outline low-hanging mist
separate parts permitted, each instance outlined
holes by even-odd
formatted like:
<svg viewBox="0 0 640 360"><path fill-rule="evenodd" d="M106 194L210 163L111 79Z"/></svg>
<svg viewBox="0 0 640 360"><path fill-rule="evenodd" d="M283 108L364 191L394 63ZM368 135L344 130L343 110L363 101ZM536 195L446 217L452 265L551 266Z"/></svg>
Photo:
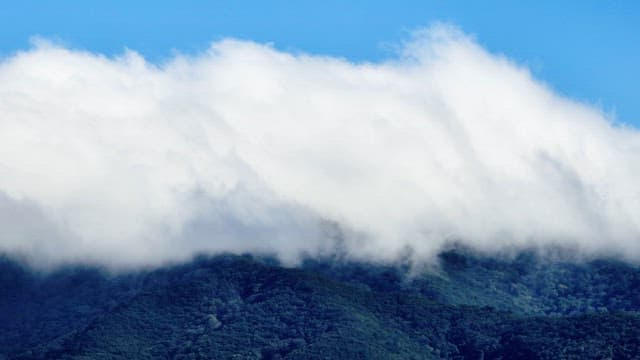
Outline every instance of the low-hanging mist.
<svg viewBox="0 0 640 360"><path fill-rule="evenodd" d="M183 260L197 253L254 252L277 254L283 261L294 262L302 255L327 254L337 247L352 258L389 261L409 253L414 259L427 261L452 240L485 252L552 246L571 246L589 254L612 254L640 260L640 131L612 124L613 120L599 109L564 98L533 78L527 69L488 51L454 28L440 25L416 33L413 39L402 46L396 58L378 63L354 63L338 58L282 52L270 46L230 39L214 43L207 52L196 56L179 55L160 65L149 63L133 51L114 58L66 48L41 41L31 49L5 58L0 65L0 252L23 256L38 264L78 262L134 266Z"/></svg>

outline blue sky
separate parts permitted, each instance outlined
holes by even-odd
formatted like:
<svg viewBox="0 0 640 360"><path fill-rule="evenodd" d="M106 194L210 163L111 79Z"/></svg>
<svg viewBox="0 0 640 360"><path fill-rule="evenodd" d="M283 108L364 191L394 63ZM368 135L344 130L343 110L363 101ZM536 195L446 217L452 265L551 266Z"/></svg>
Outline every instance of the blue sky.
<svg viewBox="0 0 640 360"><path fill-rule="evenodd" d="M107 2L65 1L24 1L0 2L0 53L4 56L28 47L30 36L38 35L56 40L68 46L109 54L118 54L126 47L134 49L153 61L159 61L170 56L174 50L191 53L205 49L211 41L225 37L232 37L272 43L279 49L340 56L355 61L375 61L394 55L388 45L406 39L411 30L429 25L435 21L449 22L474 35L481 44L494 52L504 54L530 67L535 75L563 94L573 98L597 104L607 111L615 111L618 121L640 127L640 104L637 100L640 84L640 3L633 1L538 1L522 2L497 0L480 2L464 1L253 1L111 1Z"/></svg>

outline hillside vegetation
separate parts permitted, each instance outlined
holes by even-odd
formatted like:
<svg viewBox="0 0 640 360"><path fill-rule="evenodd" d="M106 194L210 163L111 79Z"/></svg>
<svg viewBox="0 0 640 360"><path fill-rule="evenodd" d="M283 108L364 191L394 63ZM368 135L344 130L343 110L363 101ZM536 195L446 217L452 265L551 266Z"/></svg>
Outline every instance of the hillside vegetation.
<svg viewBox="0 0 640 360"><path fill-rule="evenodd" d="M141 272L111 275L96 269L78 267L61 269L47 274L34 273L6 257L0 264L0 358L17 359L321 359L640 359L640 271L635 267L613 261L602 260L583 263L547 262L527 253L510 260L479 257L458 250L441 254L441 267L417 274L406 267L352 263L328 259L307 261L298 268L283 268L272 260L241 256L201 257L188 264Z"/></svg>

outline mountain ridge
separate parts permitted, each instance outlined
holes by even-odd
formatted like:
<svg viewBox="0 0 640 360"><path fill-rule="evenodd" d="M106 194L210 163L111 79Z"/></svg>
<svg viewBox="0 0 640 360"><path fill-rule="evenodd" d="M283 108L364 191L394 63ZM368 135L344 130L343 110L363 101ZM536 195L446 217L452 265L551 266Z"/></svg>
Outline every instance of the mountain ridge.
<svg viewBox="0 0 640 360"><path fill-rule="evenodd" d="M545 264L543 268L534 255L523 255L519 261L482 257L461 250L441 253L439 273L430 272L409 276L409 268L399 266L309 259L296 268L285 268L268 258L228 255L198 258L189 263L137 273L107 274L94 268L70 267L47 274L37 274L6 258L2 262L0 313L0 351L6 359L81 358L117 359L126 358L254 358L258 359L351 358L551 359L559 358L634 358L639 352L640 319L636 286L640 273L634 266L614 261ZM575 291L589 283L594 290ZM563 289L564 295L557 297L556 289ZM614 302L602 302L611 294ZM532 297L528 302L519 301L526 296Z"/></svg>

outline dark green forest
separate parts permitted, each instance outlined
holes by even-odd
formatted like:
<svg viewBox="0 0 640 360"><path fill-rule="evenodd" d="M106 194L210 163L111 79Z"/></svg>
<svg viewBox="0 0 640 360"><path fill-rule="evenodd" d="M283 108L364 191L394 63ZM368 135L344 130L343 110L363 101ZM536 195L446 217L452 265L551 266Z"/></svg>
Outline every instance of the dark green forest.
<svg viewBox="0 0 640 360"><path fill-rule="evenodd" d="M457 250L441 253L438 266L418 271L410 266L356 263L332 258L307 260L295 268L282 267L274 259L228 255L198 258L189 263L152 270L113 274L96 268L68 267L49 272L36 272L9 258L0 258L0 359L455 359L640 359L640 270L635 266L611 260L575 261L544 260L531 252L504 259L479 256L466 251Z"/></svg>

